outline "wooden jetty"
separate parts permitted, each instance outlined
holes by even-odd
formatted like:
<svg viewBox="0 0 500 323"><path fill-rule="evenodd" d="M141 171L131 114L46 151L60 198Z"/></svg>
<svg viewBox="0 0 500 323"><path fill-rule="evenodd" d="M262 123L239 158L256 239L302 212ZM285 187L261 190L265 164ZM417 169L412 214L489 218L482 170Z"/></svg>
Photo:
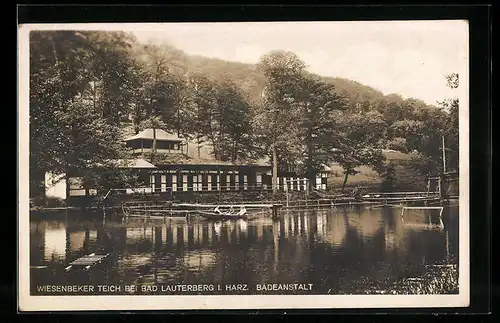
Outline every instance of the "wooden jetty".
<svg viewBox="0 0 500 323"><path fill-rule="evenodd" d="M70 265L65 268L66 273L74 268L78 268L84 270L88 270L92 267L98 264L99 264L106 259L109 255L109 252L108 254L96 255L95 253L91 253L91 254L81 257L75 260L69 264Z"/></svg>
<svg viewBox="0 0 500 323"><path fill-rule="evenodd" d="M430 202L439 201L441 198L439 194L435 192L385 192L381 193L372 193L362 196L362 201L373 202L382 202L385 204L394 203L417 202Z"/></svg>
<svg viewBox="0 0 500 323"><path fill-rule="evenodd" d="M282 200L251 201L199 203L195 202L190 203L171 200L165 200L153 199L142 201L138 200L134 201L126 201L121 203L122 214L126 218L130 217L149 218L165 218L176 217L189 219L192 216L200 216L209 217L213 214L208 214L213 211L216 207L237 209L244 207L256 217L256 213L262 214L271 213L273 218L278 217L280 208L290 209L329 208L344 207L365 206L370 208L418 205L422 204L426 206L441 202L441 198L439 194L430 191L424 192L391 192L369 193L362 196L354 196L343 194L332 194L327 198L325 193L321 198L309 199L306 195L306 199L291 199L286 194L286 199ZM262 212L256 212L258 208ZM206 214L199 214L204 211Z"/></svg>
<svg viewBox="0 0 500 323"><path fill-rule="evenodd" d="M411 207L403 206L401 212L401 220L403 224L403 225L415 228L422 228L429 229L434 228L443 229L444 225L442 217L444 207L440 206L427 206L415 207ZM429 215L428 223L424 224L413 224L405 223L404 216L404 211L406 210L439 210L439 224L432 224L430 214Z"/></svg>
<svg viewBox="0 0 500 323"><path fill-rule="evenodd" d="M283 205L279 203L260 204L254 203L211 204L187 203L175 203L169 202L167 203L148 204L146 203L122 204L123 213L125 217L144 217L148 218L157 217L187 217L193 215L200 215L200 212L210 212L216 207L232 209L230 208L237 209L243 207L250 210L253 209L266 209L271 211L273 217L277 216L279 210Z"/></svg>

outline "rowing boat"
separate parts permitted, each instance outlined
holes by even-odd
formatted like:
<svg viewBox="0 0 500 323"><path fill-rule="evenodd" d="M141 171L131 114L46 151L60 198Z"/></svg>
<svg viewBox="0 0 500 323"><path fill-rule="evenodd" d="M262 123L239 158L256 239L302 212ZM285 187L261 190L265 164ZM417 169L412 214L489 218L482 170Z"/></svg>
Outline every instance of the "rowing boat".
<svg viewBox="0 0 500 323"><path fill-rule="evenodd" d="M207 219L213 220L230 219L244 219L248 218L246 214L240 215L232 213L226 212L219 213L215 212L202 211L198 211L198 214L203 217Z"/></svg>

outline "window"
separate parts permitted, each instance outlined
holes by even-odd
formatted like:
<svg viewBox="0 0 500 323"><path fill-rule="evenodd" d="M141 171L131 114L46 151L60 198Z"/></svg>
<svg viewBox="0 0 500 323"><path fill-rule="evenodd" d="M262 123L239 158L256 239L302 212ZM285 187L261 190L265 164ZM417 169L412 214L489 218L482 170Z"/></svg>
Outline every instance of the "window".
<svg viewBox="0 0 500 323"><path fill-rule="evenodd" d="M183 191L188 191L188 176L189 175L185 174L183 175L182 176L182 183Z"/></svg>
<svg viewBox="0 0 500 323"><path fill-rule="evenodd" d="M184 175L183 176L183 191L192 191L193 189L193 175L189 173L188 173Z"/></svg>
<svg viewBox="0 0 500 323"><path fill-rule="evenodd" d="M85 192L85 188L83 184L83 177L70 177L69 179L68 177L69 191L69 195L72 196L84 196L88 193Z"/></svg>
<svg viewBox="0 0 500 323"><path fill-rule="evenodd" d="M322 183L322 189L325 190L327 189L327 175L326 173L322 173L322 180L321 185Z"/></svg>
<svg viewBox="0 0 500 323"><path fill-rule="evenodd" d="M234 186L234 189L237 190L239 189L239 176L238 172L234 172L234 175L232 177L233 182L232 186Z"/></svg>
<svg viewBox="0 0 500 323"><path fill-rule="evenodd" d="M257 187L261 187L262 185L262 174L258 173L260 174L256 174L256 185Z"/></svg>
<svg viewBox="0 0 500 323"><path fill-rule="evenodd" d="M177 174L173 174L172 177L172 191L177 191Z"/></svg>
<svg viewBox="0 0 500 323"><path fill-rule="evenodd" d="M327 188L327 173L319 173L316 177L316 188L322 190L326 190Z"/></svg>
<svg viewBox="0 0 500 323"><path fill-rule="evenodd" d="M200 174L194 174L193 177L193 191L202 191L202 185L203 187L202 179L202 175Z"/></svg>
<svg viewBox="0 0 500 323"><path fill-rule="evenodd" d="M68 179L70 190L73 189L82 189L84 188L83 183L83 178L81 177L72 177Z"/></svg>
<svg viewBox="0 0 500 323"><path fill-rule="evenodd" d="M229 174L227 174L226 177L226 190L230 190L231 186L231 177L233 177Z"/></svg>
<svg viewBox="0 0 500 323"><path fill-rule="evenodd" d="M152 190L154 191L155 185L155 175L153 174L151 175L150 176L150 185Z"/></svg>
<svg viewBox="0 0 500 323"><path fill-rule="evenodd" d="M161 177L161 192L166 192L167 186L167 176L164 174L162 174Z"/></svg>
<svg viewBox="0 0 500 323"><path fill-rule="evenodd" d="M72 196L84 196L87 194L86 193L83 182L83 178L81 177L72 177L68 179L69 187L69 195Z"/></svg>
<svg viewBox="0 0 500 323"><path fill-rule="evenodd" d="M207 174L207 184L206 186L208 191L211 191L212 189L212 179L213 175L211 174Z"/></svg>

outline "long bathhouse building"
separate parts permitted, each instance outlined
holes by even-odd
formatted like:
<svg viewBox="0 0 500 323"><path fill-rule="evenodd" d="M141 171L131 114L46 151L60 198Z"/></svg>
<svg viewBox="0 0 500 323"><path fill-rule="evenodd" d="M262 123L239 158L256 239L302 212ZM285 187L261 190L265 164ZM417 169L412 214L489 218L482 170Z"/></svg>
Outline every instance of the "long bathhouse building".
<svg viewBox="0 0 500 323"><path fill-rule="evenodd" d="M128 160L118 160L117 165L122 168L131 169L138 176L140 186L123 189L128 193L139 192L143 193L212 192L222 192L246 190L272 190L272 168L268 162L261 162L241 164L230 163L207 158L203 159L190 157L183 151L185 141L177 136L160 129L147 129L135 135L125 139L126 145L130 150L133 157ZM66 179L56 178L50 174L46 174L45 183L46 195L70 200L74 200L87 196L96 196L106 192L99 192L89 184L84 183L82 178L76 172ZM307 179L296 176L292 173L278 172L278 179L277 190L294 191L306 191L308 187ZM319 190L327 190L327 170L317 173L314 187ZM154 152L154 159L149 158Z"/></svg>

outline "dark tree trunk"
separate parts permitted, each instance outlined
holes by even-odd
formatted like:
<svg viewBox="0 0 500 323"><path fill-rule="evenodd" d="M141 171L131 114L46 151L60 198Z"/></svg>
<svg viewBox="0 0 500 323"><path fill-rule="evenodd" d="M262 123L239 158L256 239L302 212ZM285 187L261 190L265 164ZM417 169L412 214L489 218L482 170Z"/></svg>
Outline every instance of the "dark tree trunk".
<svg viewBox="0 0 500 323"><path fill-rule="evenodd" d="M198 158L201 158L201 147L200 140L200 136L198 136L197 141L197 154Z"/></svg>
<svg viewBox="0 0 500 323"><path fill-rule="evenodd" d="M346 186L349 174L349 170L346 170L345 174L344 172L344 179L341 190L343 191L345 190L345 186Z"/></svg>
<svg viewBox="0 0 500 323"><path fill-rule="evenodd" d="M231 157L231 162L234 163L236 162L237 158L237 149L238 139L234 141L232 154Z"/></svg>
<svg viewBox="0 0 500 323"><path fill-rule="evenodd" d="M313 129L311 118L312 120L311 113L309 110L309 103L305 103L305 113L308 119L306 139L307 152L307 156L306 173L309 183L309 187L312 191L315 185L316 176L315 172L313 168L313 145L312 141Z"/></svg>
<svg viewBox="0 0 500 323"><path fill-rule="evenodd" d="M156 152L156 129L157 128L153 127L153 144L152 151L154 155Z"/></svg>
<svg viewBox="0 0 500 323"><path fill-rule="evenodd" d="M272 180L273 192L274 194L277 190L277 171L278 166L277 157L276 145L274 142L272 145L273 169L273 176Z"/></svg>

